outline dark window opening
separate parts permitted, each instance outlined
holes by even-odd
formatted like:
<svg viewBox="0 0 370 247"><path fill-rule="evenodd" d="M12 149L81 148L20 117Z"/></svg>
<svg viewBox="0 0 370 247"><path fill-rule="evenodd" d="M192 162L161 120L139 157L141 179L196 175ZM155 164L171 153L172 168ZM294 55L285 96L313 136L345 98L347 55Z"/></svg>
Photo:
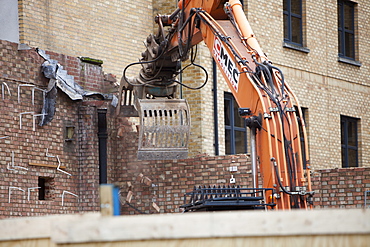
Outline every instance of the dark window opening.
<svg viewBox="0 0 370 247"><path fill-rule="evenodd" d="M341 116L341 144L342 168L354 167L358 167L358 121L360 121L356 118L349 117L345 116Z"/></svg>
<svg viewBox="0 0 370 247"><path fill-rule="evenodd" d="M38 184L39 190L38 188L39 196L39 200L49 200L53 199L53 195L54 179L49 177L39 177L38 180Z"/></svg>
<svg viewBox="0 0 370 247"><path fill-rule="evenodd" d="M302 17L302 0L285 0L283 1L284 31L284 41L287 42L295 44L301 46L303 46L303 30Z"/></svg>
<svg viewBox="0 0 370 247"><path fill-rule="evenodd" d="M340 57L346 58L350 59L355 60L355 3L345 0L338 0L338 52Z"/></svg>
<svg viewBox="0 0 370 247"><path fill-rule="evenodd" d="M238 112L239 108L237 103L231 93L225 93L224 102L224 107L225 129L225 154L236 154L247 153L247 140L246 123L244 118L240 117Z"/></svg>
<svg viewBox="0 0 370 247"><path fill-rule="evenodd" d="M74 126L66 126L65 129L65 140L66 142L70 142L74 140L75 128Z"/></svg>
<svg viewBox="0 0 370 247"><path fill-rule="evenodd" d="M304 147L306 145L303 133L303 128L302 123L299 118L298 120L299 128L299 133L301 145L302 158L303 162L303 168L306 169L307 165L306 151ZM306 133L307 131L307 115L308 109L306 108L301 107L302 117L306 127ZM296 105L295 108L298 117L298 108Z"/></svg>
<svg viewBox="0 0 370 247"><path fill-rule="evenodd" d="M77 130L74 124L74 122L70 121L66 121L64 124L64 129L63 133L64 141L64 151L69 152L75 152L76 144L75 140L77 139Z"/></svg>

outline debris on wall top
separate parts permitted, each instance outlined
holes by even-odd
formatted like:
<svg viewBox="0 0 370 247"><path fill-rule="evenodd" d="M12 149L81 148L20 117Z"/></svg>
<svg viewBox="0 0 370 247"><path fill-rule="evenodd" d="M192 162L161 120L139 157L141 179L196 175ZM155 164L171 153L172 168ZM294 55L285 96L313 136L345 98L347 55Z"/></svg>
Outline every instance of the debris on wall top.
<svg viewBox="0 0 370 247"><path fill-rule="evenodd" d="M45 61L42 65L42 71L45 77L50 79L49 82L44 100L42 111L43 115L39 124L41 126L48 124L52 119L55 113L55 107L57 92L57 88L61 89L64 93L68 95L70 99L75 100L83 100L84 97L94 96L96 95L101 97L105 100L112 100L112 105L116 107L118 103L118 100L116 96L112 94L106 94L85 90L78 84L74 81L74 77L68 74L66 70L63 69L63 66L58 63L58 61L51 59L49 55L45 53L45 51L41 49L37 48L36 51Z"/></svg>

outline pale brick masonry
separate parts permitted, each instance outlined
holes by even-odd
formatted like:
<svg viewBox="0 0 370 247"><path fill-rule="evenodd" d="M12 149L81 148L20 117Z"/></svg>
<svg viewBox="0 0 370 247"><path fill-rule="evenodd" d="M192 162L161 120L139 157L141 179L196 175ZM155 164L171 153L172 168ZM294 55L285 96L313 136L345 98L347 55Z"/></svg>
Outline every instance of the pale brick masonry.
<svg viewBox="0 0 370 247"><path fill-rule="evenodd" d="M152 29L153 25L153 21L152 17L153 9L152 1L143 0L133 1L122 1L118 0L108 1L96 1L92 0L82 1L50 1L44 2L30 1L18 0L19 10L20 42L35 47L77 57L84 56L103 60L106 72L121 76L123 68L129 63L133 62L133 57L138 58L141 52L144 48L143 41ZM134 57L130 54L135 54Z"/></svg>

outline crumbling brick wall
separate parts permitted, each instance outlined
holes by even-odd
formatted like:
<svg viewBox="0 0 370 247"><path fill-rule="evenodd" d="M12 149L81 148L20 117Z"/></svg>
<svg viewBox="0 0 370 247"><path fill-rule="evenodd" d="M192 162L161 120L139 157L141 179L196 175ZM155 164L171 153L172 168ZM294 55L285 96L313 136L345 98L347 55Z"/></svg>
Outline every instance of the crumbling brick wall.
<svg viewBox="0 0 370 247"><path fill-rule="evenodd" d="M121 186L121 196L124 203L121 210L122 214L153 213L170 213L181 212L180 206L183 205L183 196L186 192L190 192L194 187L203 186L244 186L252 187L250 159L248 155L232 155L230 156L200 156L183 160L153 161L129 161L123 164L121 173L117 171L116 178L116 182ZM229 170L230 166L236 166L237 170L233 175L237 183L230 183L231 174Z"/></svg>
<svg viewBox="0 0 370 247"><path fill-rule="evenodd" d="M57 94L55 115L50 123L42 127L38 126L39 117L33 115L40 113L43 105L43 95L42 90L47 87L48 81L41 72L41 64L45 61L37 53L35 49L25 50L18 50L18 44L1 40L0 83L2 87L2 93L0 100L0 110L2 114L2 120L0 124L0 217L21 216L32 216L48 214L60 214L99 210L99 174L97 144L97 122L96 111L98 107L106 108L108 103L99 98L80 101L73 101L59 89ZM77 58L51 52L47 52L51 57L59 62L70 75L74 76L75 82L88 89L98 91L105 91L110 83L105 80L101 67L83 63ZM66 135L67 127L71 127L74 134L68 141ZM38 187L43 187L42 192Z"/></svg>
<svg viewBox="0 0 370 247"><path fill-rule="evenodd" d="M151 161L138 161L136 157L138 133L136 127L137 121L133 118L122 116L116 119L117 135L112 135L112 149L117 149L111 153L116 155L115 167L111 171L114 175L113 182L121 187L121 199L124 204L121 209L121 214L160 213L166 213L181 212L180 207L183 203L183 195L187 192L191 192L195 186L229 186L230 175L229 166L238 166L238 171L235 175L237 185L252 187L251 170L249 155L213 156L204 155L183 160ZM337 208L359 208L364 206L364 192L370 190L370 168L359 168L312 170L312 189L315 193L314 198L314 208L320 208L332 207Z"/></svg>
<svg viewBox="0 0 370 247"><path fill-rule="evenodd" d="M142 161L128 162L121 167L125 171L116 176L116 180L121 187L121 196L124 203L121 210L122 214L159 213L167 213L182 212L180 206L184 204L183 197L186 192L191 192L195 186L224 186L235 185L228 182L231 176L229 169L230 166L238 166L238 171L234 176L236 179L236 185L252 187L250 158L246 155L232 155L230 156L211 156L197 157L184 160L158 161ZM336 169L314 170L312 178L312 190L315 191L314 200L314 208L363 208L365 197L364 195L365 191L370 191L370 168L349 168L347 169ZM126 200L130 200L128 204Z"/></svg>
<svg viewBox="0 0 370 247"><path fill-rule="evenodd" d="M45 89L49 81L42 74L40 68L43 60L34 49L19 51L17 44L5 41L0 41L2 56L0 63L0 82L3 87L0 101L0 110L3 114L0 129L0 217L25 216L71 213L99 210L99 166L97 126L97 109L106 107L108 120L108 182L120 184L123 203L130 191L133 195L129 204L144 213L169 213L181 211L179 207L183 202L183 194L192 190L194 186L205 185L229 185L230 174L228 167L237 166L238 170L235 176L237 185L251 186L251 173L248 155L217 156L213 157L204 155L184 160L156 161L136 161L137 145L137 119L123 115L116 116L114 108L99 97L75 102L59 90L56 101L56 113L51 123L42 127L33 124L33 113L40 113L43 102L42 92L36 89L34 93L34 104L32 100L32 88ZM370 189L370 168L352 168L348 169L315 170L313 176L313 188L316 192L315 199L315 207L362 207L364 199L364 191ZM100 66L83 63L77 58L49 52L51 58L58 61L70 75L74 76L76 82L87 89L103 92L109 92L112 79L107 80ZM66 141L66 130L67 126L73 126L75 135L72 140ZM139 213L125 203L122 208L123 215ZM41 191L36 187L43 183L44 189L44 198L40 198ZM61 171L56 169L60 159Z"/></svg>

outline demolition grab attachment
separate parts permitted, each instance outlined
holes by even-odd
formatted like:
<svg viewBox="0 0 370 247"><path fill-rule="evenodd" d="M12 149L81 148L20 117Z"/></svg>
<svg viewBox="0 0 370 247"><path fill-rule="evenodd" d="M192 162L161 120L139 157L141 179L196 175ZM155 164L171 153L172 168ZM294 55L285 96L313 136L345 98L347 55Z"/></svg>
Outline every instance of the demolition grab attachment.
<svg viewBox="0 0 370 247"><path fill-rule="evenodd" d="M188 146L190 131L190 118L189 107L185 99L170 99L160 98L158 99L137 99L136 106L139 113L140 121L139 137L138 156L138 160L158 160L179 159L183 159L187 158L188 152Z"/></svg>

